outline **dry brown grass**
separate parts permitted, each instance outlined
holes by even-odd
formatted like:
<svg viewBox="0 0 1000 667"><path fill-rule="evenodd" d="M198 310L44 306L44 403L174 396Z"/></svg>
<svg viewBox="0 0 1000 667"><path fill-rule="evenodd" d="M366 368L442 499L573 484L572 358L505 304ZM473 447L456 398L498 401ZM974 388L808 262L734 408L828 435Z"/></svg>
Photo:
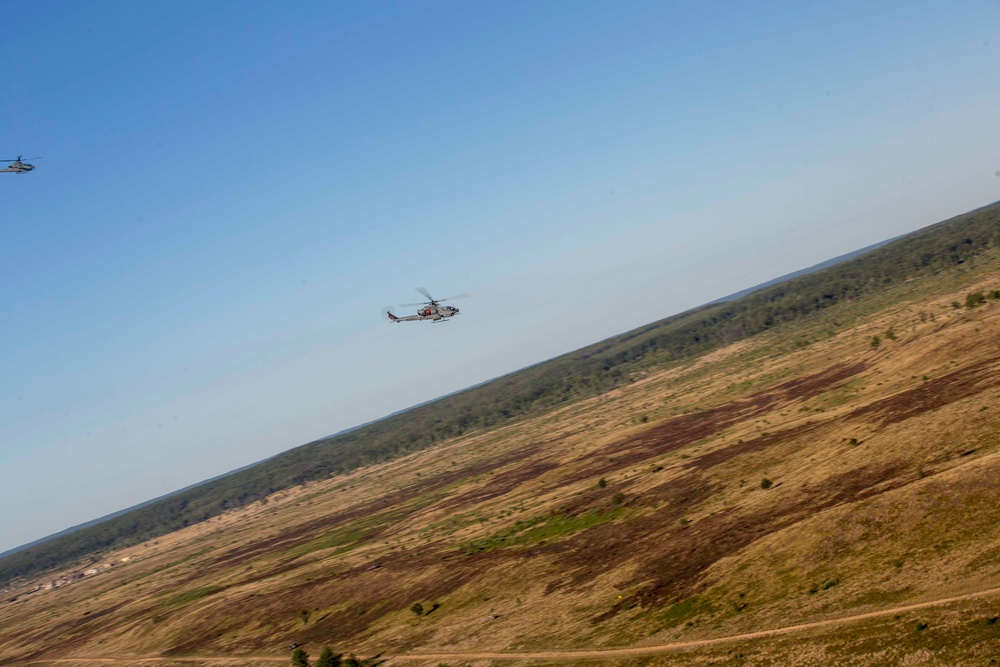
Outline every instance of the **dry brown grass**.
<svg viewBox="0 0 1000 667"><path fill-rule="evenodd" d="M277 494L266 503L228 514L125 551L133 561L67 587L0 604L0 666L60 658L115 657L123 666L140 657L212 656L236 660L287 654L286 645L300 641L315 657L324 643L357 654L594 648L720 637L861 613L1000 586L1000 302L969 310L949 306L969 291L1000 285L1000 272L930 298L928 287L844 328L821 321L739 343L624 388L535 419L462 439L392 462ZM941 609L852 625L848 630L769 638L608 664L750 665L877 664L937 665L992 658L989 647L1000 633L995 600L975 600ZM409 609L415 601L431 612L418 616ZM872 351L870 336L882 335L883 345Z"/></svg>

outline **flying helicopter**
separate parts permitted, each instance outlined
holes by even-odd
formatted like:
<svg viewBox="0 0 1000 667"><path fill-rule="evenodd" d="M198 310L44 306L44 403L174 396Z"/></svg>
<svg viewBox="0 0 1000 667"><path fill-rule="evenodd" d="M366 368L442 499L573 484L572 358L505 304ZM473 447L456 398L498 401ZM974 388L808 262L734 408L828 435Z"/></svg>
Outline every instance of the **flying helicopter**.
<svg viewBox="0 0 1000 667"><path fill-rule="evenodd" d="M10 167L0 169L0 172L25 173L34 169L35 165L23 162L23 156L19 155L16 160L0 160L0 162L7 162L11 163ZM38 158L27 158L30 159L40 159Z"/></svg>
<svg viewBox="0 0 1000 667"><path fill-rule="evenodd" d="M449 301L460 298L467 298L469 294L461 294L438 300L433 298L426 289L421 287L416 289L429 300L429 301L410 304L402 304L401 307L420 306L417 314L400 317L396 316L387 308L385 312L389 319L395 323L405 321L428 320L435 322L443 322L459 313L459 309L453 306L440 304L444 301Z"/></svg>

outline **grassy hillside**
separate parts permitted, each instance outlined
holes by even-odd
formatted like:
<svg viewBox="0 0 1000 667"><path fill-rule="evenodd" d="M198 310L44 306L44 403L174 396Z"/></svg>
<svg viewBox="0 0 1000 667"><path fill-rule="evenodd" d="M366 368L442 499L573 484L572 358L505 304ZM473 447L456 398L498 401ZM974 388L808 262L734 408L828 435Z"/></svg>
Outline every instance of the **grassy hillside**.
<svg viewBox="0 0 1000 667"><path fill-rule="evenodd" d="M205 520L234 508L242 507L302 483L347 473L365 465L391 460L467 433L497 428L514 420L542 415L558 407L615 389L643 376L788 323L807 320L832 307L881 293L889 287L964 267L974 267L981 258L1000 245L1000 204L995 204L927 228L853 260L756 292L739 300L708 306L666 319L345 434L300 446L265 462L89 528L44 543L0 559L0 583L62 567L93 554L138 543Z"/></svg>
<svg viewBox="0 0 1000 667"><path fill-rule="evenodd" d="M384 654L392 665L590 664L595 665L987 665L1000 658L1000 365L1000 221L993 206L913 235L851 263L728 303L673 318L493 383L514 395L546 377L576 387L564 398L536 402L517 418L488 422L430 448L421 443L372 464L318 477L104 557L114 567L66 586L0 602L0 665L132 665L145 658L196 665L288 664L290 643L302 644L314 658L324 645L361 655ZM592 365L622 374L600 391L576 383ZM455 407L484 394L482 387L439 403ZM286 456L326 452L331 443L316 443ZM617 649L580 657L571 651Z"/></svg>

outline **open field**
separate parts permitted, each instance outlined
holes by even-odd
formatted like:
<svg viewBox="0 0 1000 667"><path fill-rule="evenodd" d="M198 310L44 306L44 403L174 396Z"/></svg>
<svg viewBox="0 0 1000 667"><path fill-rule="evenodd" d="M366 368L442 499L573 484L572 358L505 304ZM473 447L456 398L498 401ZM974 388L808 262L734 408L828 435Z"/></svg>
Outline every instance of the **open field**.
<svg viewBox="0 0 1000 667"><path fill-rule="evenodd" d="M404 458L280 492L264 501L102 558L100 562L129 561L70 585L0 603L0 665L131 665L156 657L156 664L282 664L293 641L316 656L324 644L346 653L392 656L387 664L800 665L1000 665L1000 581L1000 299L965 308L966 294L1000 289L1000 262L994 254L971 267L897 285L876 296L839 305L533 419L451 440Z"/></svg>

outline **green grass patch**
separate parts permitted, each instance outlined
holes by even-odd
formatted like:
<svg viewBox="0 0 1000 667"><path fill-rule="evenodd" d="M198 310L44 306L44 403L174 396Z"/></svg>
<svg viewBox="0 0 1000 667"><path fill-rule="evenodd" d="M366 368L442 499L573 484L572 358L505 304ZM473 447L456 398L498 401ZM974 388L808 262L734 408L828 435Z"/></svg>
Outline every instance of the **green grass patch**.
<svg viewBox="0 0 1000 667"><path fill-rule="evenodd" d="M224 587L210 586L205 586L181 592L161 602L160 606L165 607L181 605L222 591Z"/></svg>
<svg viewBox="0 0 1000 667"><path fill-rule="evenodd" d="M177 560L160 565L156 567L147 573L136 579L144 578L177 566L190 561L198 557L215 550L217 547L206 547L202 549Z"/></svg>
<svg viewBox="0 0 1000 667"><path fill-rule="evenodd" d="M826 408L826 409L840 406L856 399L862 390L864 381L860 378L855 378L844 385L827 391L819 395L813 401L817 407Z"/></svg>
<svg viewBox="0 0 1000 667"><path fill-rule="evenodd" d="M506 547L533 544L554 539L563 538L615 519L623 515L625 511L622 507L611 510L594 510L581 514L570 514L555 512L516 522L515 524L491 536L460 545L460 550L469 555Z"/></svg>
<svg viewBox="0 0 1000 667"><path fill-rule="evenodd" d="M296 557L317 551L341 547L340 553L345 552L356 546L373 531L373 526L359 526L351 525L330 532L285 551L282 555Z"/></svg>
<svg viewBox="0 0 1000 667"><path fill-rule="evenodd" d="M713 614L716 610L710 602L696 595L672 604L655 617L661 628L671 628L679 626L696 617L705 614Z"/></svg>
<svg viewBox="0 0 1000 667"><path fill-rule="evenodd" d="M368 538L378 534L384 527L398 524L406 516L432 503L443 494L439 489L429 493L422 494L408 501L405 506L399 507L377 514L359 519L334 529L310 540L294 546L280 553L280 558L297 557L318 551L337 548L337 555L345 553L361 545Z"/></svg>
<svg viewBox="0 0 1000 667"><path fill-rule="evenodd" d="M892 591L875 589L871 590L860 596L852 600L848 604L849 607L874 605L879 606L886 606L905 601L913 596L913 592L910 587Z"/></svg>

